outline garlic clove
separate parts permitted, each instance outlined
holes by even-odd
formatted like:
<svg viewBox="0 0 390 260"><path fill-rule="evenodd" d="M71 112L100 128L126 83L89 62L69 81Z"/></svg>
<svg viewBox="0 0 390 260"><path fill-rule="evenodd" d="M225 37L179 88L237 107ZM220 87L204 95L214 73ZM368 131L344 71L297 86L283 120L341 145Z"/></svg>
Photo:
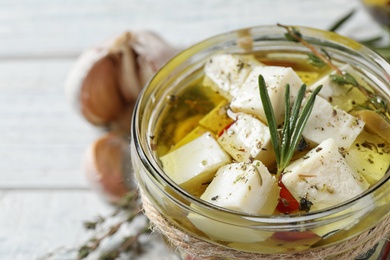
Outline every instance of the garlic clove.
<svg viewBox="0 0 390 260"><path fill-rule="evenodd" d="M138 66L136 58L136 54L132 48L131 42L134 35L128 32L125 32L117 38L113 45L111 46L109 51L112 56L116 55L117 61L118 83L120 87L120 90L125 100L130 102L135 100L142 88L138 73Z"/></svg>
<svg viewBox="0 0 390 260"><path fill-rule="evenodd" d="M126 103L122 96L115 76L116 72L115 65L111 59L106 56L95 63L86 77L81 87L80 92L79 101L81 105L81 112L88 121L96 125L105 124L115 119L121 112L125 110Z"/></svg>
<svg viewBox="0 0 390 260"><path fill-rule="evenodd" d="M134 184L131 180L127 180L125 176L132 176L125 173L132 170L130 157L129 144L124 138L117 134L111 133L107 133L94 142L87 150L85 164L87 180L91 183L93 189L97 190L100 194L110 202L115 204L132 188L134 188Z"/></svg>
<svg viewBox="0 0 390 260"><path fill-rule="evenodd" d="M148 31L140 31L135 33L132 39L132 47L136 54L137 52L137 60L140 70L140 81L143 86L161 66L181 50L180 49L172 46L162 38L154 32Z"/></svg>
<svg viewBox="0 0 390 260"><path fill-rule="evenodd" d="M373 133L378 135L384 140L390 140L390 124L380 115L374 111L370 110L362 110L351 113L355 116L365 122L365 128L368 132Z"/></svg>
<svg viewBox="0 0 390 260"><path fill-rule="evenodd" d="M68 75L65 84L65 89L67 97L73 107L87 119L91 123L95 125L105 125L109 122L115 119L115 117L125 109L126 103L121 94L117 80L117 71L115 61L110 55L108 46L112 45L112 41L102 43L99 47L89 49L82 53L73 66Z"/></svg>
<svg viewBox="0 0 390 260"><path fill-rule="evenodd" d="M119 73L120 71L119 81L120 87L124 96L127 101L131 101L135 100L144 85L165 62L178 52L179 49L173 47L152 31L142 30L130 33L128 31L120 36L111 48L110 53L112 54L117 53L121 54L119 66Z"/></svg>

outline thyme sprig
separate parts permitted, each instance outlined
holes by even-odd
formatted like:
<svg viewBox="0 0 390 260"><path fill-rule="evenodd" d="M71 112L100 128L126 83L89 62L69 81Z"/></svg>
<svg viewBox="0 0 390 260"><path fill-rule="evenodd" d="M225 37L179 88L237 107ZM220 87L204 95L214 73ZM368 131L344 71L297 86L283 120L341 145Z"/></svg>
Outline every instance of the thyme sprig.
<svg viewBox="0 0 390 260"><path fill-rule="evenodd" d="M136 217L143 215L137 192L132 189L117 205L113 213L106 217L98 216L95 220L84 222L84 228L95 232L88 241L87 241L77 249L78 253L78 260L83 259L89 256L91 253L96 251L104 240L114 236L124 224L132 222ZM149 224L148 222L133 235L125 237L119 245L107 251L103 252L98 259L105 260L117 259L122 253L126 253L131 251L136 254L142 252L142 244L139 239L141 235L150 233ZM107 228L102 228L107 221L119 216L120 215L124 215L121 220ZM99 232L99 228L104 230Z"/></svg>
<svg viewBox="0 0 390 260"><path fill-rule="evenodd" d="M305 40L304 41L303 36L301 33L296 27L283 25L278 23L277 26L284 28L287 31L285 35L286 39L287 39L291 41L302 43L301 44L309 49L312 53L312 57L316 56L315 57L320 60L324 63L328 65L331 69L337 72L337 74L343 75L344 74L337 66L332 63L331 58L327 53L325 54L323 53Z"/></svg>
<svg viewBox="0 0 390 260"><path fill-rule="evenodd" d="M300 140L304 128L313 108L316 96L323 86L318 86L307 99L306 103L302 106L306 91L306 86L304 83L299 90L295 102L291 108L290 95L290 88L289 84L286 85L284 101L285 101L285 114L284 123L281 133L278 129L274 112L263 75L259 75L258 81L260 96L270 132L272 145L275 153L277 166L277 176L279 176L288 165L295 151Z"/></svg>
<svg viewBox="0 0 390 260"><path fill-rule="evenodd" d="M336 83L340 85L350 85L357 88L366 96L367 100L364 108L370 110L374 111L381 116L390 124L390 113L387 100L383 96L378 93L361 85L349 72L343 71L333 63L331 57L325 50L321 49L319 50L305 40L304 41L303 36L300 31L296 28L292 26L287 26L279 24L277 25L283 28L288 32L285 35L288 40L301 43L302 45L306 47L312 52L309 56L309 60L310 60L315 64L321 64L320 60L327 65L333 70L335 71L335 74L330 75L331 80Z"/></svg>

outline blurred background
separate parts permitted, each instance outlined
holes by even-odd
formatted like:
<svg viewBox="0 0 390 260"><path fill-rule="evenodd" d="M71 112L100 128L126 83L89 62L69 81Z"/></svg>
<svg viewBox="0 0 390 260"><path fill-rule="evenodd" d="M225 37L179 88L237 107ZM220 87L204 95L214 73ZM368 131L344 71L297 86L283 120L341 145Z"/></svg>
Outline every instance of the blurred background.
<svg viewBox="0 0 390 260"><path fill-rule="evenodd" d="M195 1L171 0L160 1L152 0L88 0L84 1L74 0L53 1L43 0L0 0L0 259L40 259L61 248L74 248L87 239L88 235L81 223L98 215L108 215L114 208L87 180L85 172L85 152L104 132L86 120L66 97L64 86L75 63L83 52L109 38L127 31L131 32L143 29L153 31L173 47L184 48L213 35L240 28L266 24L271 25L278 23L327 29L348 13L355 9L355 14L337 32L360 41L381 35L382 29L366 11L358 0L331 0L323 1L301 0L246 0L199 0ZM152 253L158 254L161 248L154 248ZM66 259L53 256L49 259Z"/></svg>

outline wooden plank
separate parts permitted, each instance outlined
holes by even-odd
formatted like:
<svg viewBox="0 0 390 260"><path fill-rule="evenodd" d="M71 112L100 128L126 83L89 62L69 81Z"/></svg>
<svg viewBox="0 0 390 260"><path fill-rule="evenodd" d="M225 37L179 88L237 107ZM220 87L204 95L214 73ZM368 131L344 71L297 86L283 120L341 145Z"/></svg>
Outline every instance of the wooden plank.
<svg viewBox="0 0 390 260"><path fill-rule="evenodd" d="M111 206L105 203L95 194L89 191L40 191L0 191L0 225L1 229L0 236L0 253L1 259L23 260L28 259L75 259L75 251L71 249L77 248L90 238L91 233L86 232L81 224L85 221L95 220L98 215L105 216L109 215L113 209ZM160 255L167 255L167 251L160 237L153 235L149 238L152 244L148 247L148 252L137 259L163 259L158 257ZM140 218L131 225L127 226L120 230L119 234L119 238L126 234L128 235L141 225L140 224L144 223L145 218ZM114 239L103 244L103 248L109 248ZM88 259L97 259L96 255ZM50 257L47 257L52 253L56 253Z"/></svg>
<svg viewBox="0 0 390 260"><path fill-rule="evenodd" d="M82 225L82 221L92 218L98 214L106 215L110 210L110 207L98 199L95 194L85 191L64 192L30 191L22 192L4 191L0 193L0 207L2 210L0 216L0 224L1 228L0 237L0 255L6 259L35 259L41 255L52 251L62 246L71 247L86 239Z"/></svg>
<svg viewBox="0 0 390 260"><path fill-rule="evenodd" d="M54 2L46 0L24 1L2 0L0 4L0 56L4 57L43 56L57 55L62 56L75 56L81 51L110 36L128 30L149 29L157 32L170 42L179 46L187 46L218 33L255 25L280 23L309 26L325 29L335 20L355 8L363 12L358 0L336 0L322 1L300 0L296 1L278 0L246 1L244 5L240 0L216 1L211 2L207 0L189 1L184 2L179 0L161 1L116 0L112 1L79 1L75 0ZM372 20L364 13L357 16L355 20L358 24L351 22L346 31L353 36L361 34L367 25L366 20L372 27ZM371 28L368 33L374 33Z"/></svg>
<svg viewBox="0 0 390 260"><path fill-rule="evenodd" d="M62 187L85 188L89 186L85 180L83 168L83 159L86 148L100 133L82 119L70 106L65 97L63 84L67 73L74 60L47 60L7 61L0 62L0 114L0 188L23 187L27 188L36 187Z"/></svg>

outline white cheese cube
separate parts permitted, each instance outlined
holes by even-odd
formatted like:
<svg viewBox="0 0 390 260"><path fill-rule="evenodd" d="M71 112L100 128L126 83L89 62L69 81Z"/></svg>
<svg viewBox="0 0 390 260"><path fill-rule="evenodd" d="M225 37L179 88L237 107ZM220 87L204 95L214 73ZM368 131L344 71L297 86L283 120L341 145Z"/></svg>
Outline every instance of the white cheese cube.
<svg viewBox="0 0 390 260"><path fill-rule="evenodd" d="M234 163L223 166L219 169L215 177L201 197L201 199L224 208L251 214L272 214L277 205L279 196L279 188L275 177L270 174L265 166L260 161L256 161L251 164L243 163ZM273 232L257 230L250 227L246 227L247 223L239 218L229 219L222 213L215 212L215 215L206 217L208 213L202 213L201 209L195 205L190 205L201 214L193 213L188 214L188 219L200 230L212 239L228 242L236 242L247 243L263 241L272 236Z"/></svg>
<svg viewBox="0 0 390 260"><path fill-rule="evenodd" d="M290 86L290 99L293 103L299 89L303 83L299 76L294 71L292 68L273 66L259 66L254 68L245 81L240 90L240 93L231 100L230 108L235 112L241 112L254 115L264 122L267 122L260 97L258 82L258 76L261 74L264 78L270 98L275 114L276 119L278 123L282 123L284 116L284 102L285 88L288 83Z"/></svg>
<svg viewBox="0 0 390 260"><path fill-rule="evenodd" d="M190 142L165 155L160 158L164 170L170 178L178 184L181 184L194 178L198 178L200 182L207 182L211 180L219 167L226 164L230 163L231 160L228 154L227 155L209 131L206 133Z"/></svg>
<svg viewBox="0 0 390 260"><path fill-rule="evenodd" d="M233 97L237 95L241 86L250 72L254 66L261 66L262 64L258 61L251 55L239 55L223 54L219 54L214 56L209 59L205 65L204 71L206 76L204 81L204 85L210 87L215 91L219 93L224 97L230 101Z"/></svg>
<svg viewBox="0 0 390 260"><path fill-rule="evenodd" d="M304 138L318 144L329 138L333 138L339 146L345 149L348 149L362 130L364 126L364 122L340 109L333 108L331 104L321 97L317 96L311 113L302 134Z"/></svg>
<svg viewBox="0 0 390 260"><path fill-rule="evenodd" d="M341 87L335 82L331 79L330 75L333 75L337 72L333 71L331 73L326 75L315 82L309 86L310 90L314 91L314 89L320 85L322 85L322 88L318 95L325 99L325 100L329 100L333 98L334 96L345 95L347 90ZM345 65L340 68L341 70L349 73L352 71L352 67L348 64L349 65Z"/></svg>
<svg viewBox="0 0 390 260"><path fill-rule="evenodd" d="M215 176L201 197L202 199L218 206L233 210L251 214L272 214L274 211L278 202L278 190L276 178L270 174L267 168L259 161L255 161L252 163L234 163L223 166L218 170Z"/></svg>
<svg viewBox="0 0 390 260"><path fill-rule="evenodd" d="M345 159L339 152L337 144L335 140L330 138L324 141L305 156L291 163L284 171L282 178L282 182L295 198L299 201L304 197L312 203L311 211L322 209L336 205L352 198L360 194L367 189L369 185L365 179L349 167Z"/></svg>
<svg viewBox="0 0 390 260"><path fill-rule="evenodd" d="M250 162L254 159L257 159L261 161L266 165L270 165L274 160L274 156L269 129L266 125L256 118L250 115L242 113L235 114L235 122L219 136L217 140L224 150L232 156L232 158L239 162Z"/></svg>
<svg viewBox="0 0 390 260"><path fill-rule="evenodd" d="M348 84L339 84L333 80L331 76L337 74L333 70L331 73L324 76L317 81L310 85L309 89L314 90L317 86L322 85L322 88L318 95L328 101L332 103L333 106L347 111L351 110L354 106L354 104L364 104L366 101L366 97L358 88ZM372 88L368 84L366 79L354 69L351 65L348 64L341 67L340 66L340 70L350 75L363 87L368 89Z"/></svg>

